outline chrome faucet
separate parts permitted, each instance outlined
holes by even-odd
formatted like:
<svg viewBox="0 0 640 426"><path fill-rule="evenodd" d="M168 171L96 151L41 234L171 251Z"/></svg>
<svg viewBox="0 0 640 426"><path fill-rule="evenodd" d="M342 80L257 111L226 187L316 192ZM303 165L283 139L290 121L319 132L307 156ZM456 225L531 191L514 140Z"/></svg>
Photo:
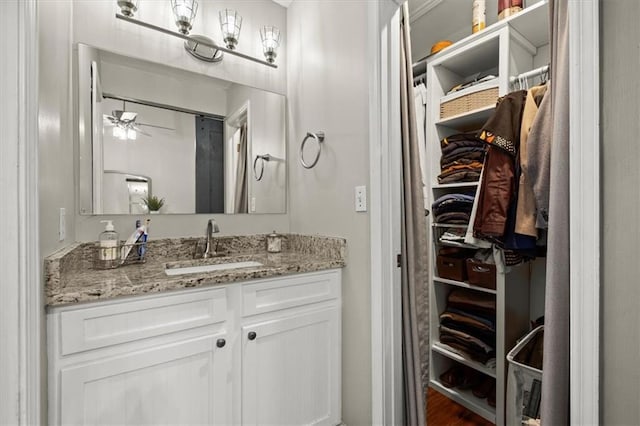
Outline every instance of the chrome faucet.
<svg viewBox="0 0 640 426"><path fill-rule="evenodd" d="M217 252L217 243L216 248L212 249L213 233L220 233L219 227L215 220L216 219L209 219L207 225L206 238L206 242L205 251L202 258L208 258L217 256L216 250Z"/></svg>

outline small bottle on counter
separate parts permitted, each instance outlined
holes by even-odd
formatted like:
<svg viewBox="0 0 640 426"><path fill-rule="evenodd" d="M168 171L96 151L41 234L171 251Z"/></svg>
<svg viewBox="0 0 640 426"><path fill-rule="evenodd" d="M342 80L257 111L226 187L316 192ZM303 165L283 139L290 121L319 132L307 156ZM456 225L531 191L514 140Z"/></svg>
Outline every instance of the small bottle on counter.
<svg viewBox="0 0 640 426"><path fill-rule="evenodd" d="M472 33L478 32L482 30L486 27L486 0L473 0L472 11Z"/></svg>
<svg viewBox="0 0 640 426"><path fill-rule="evenodd" d="M267 252L272 253L280 253L282 248L282 237L275 232L275 229L271 234L267 235Z"/></svg>
<svg viewBox="0 0 640 426"><path fill-rule="evenodd" d="M519 12L523 9L523 0L498 0L498 20L502 20Z"/></svg>
<svg viewBox="0 0 640 426"><path fill-rule="evenodd" d="M119 243L118 233L115 230L111 220L105 220L100 223L106 223L105 229L99 236L98 258L100 262L100 267L105 268L111 268L117 266L117 263L120 258Z"/></svg>

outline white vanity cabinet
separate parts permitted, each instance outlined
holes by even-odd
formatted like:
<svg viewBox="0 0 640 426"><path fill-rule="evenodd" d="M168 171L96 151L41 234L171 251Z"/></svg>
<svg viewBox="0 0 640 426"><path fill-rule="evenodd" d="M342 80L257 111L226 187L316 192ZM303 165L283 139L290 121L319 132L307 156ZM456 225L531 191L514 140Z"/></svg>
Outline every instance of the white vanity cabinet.
<svg viewBox="0 0 640 426"><path fill-rule="evenodd" d="M49 369L49 424L120 425L161 424L178 425L281 424L294 425L311 424L334 425L340 423L341 340L340 336L341 270L332 270L282 277L99 302L50 308L47 316Z"/></svg>
<svg viewBox="0 0 640 426"><path fill-rule="evenodd" d="M335 425L340 423L341 385L341 373L340 278L338 274L317 274L309 277L292 277L278 282L250 285L243 288L244 314L242 332L242 419L244 425ZM283 310L283 306L301 306Z"/></svg>

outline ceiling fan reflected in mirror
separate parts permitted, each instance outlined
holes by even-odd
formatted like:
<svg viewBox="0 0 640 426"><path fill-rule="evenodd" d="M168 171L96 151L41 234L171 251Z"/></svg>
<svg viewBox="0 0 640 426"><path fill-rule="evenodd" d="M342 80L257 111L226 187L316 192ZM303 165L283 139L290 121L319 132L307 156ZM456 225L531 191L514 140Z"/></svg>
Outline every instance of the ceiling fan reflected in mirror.
<svg viewBox="0 0 640 426"><path fill-rule="evenodd" d="M122 110L113 110L111 115L104 115L103 118L105 124L113 127L112 134L115 138L122 140L136 140L138 133L151 137L152 135L142 130L140 126L150 127L168 130L175 130L175 129L167 127L136 122L138 113L126 110L126 103L124 100Z"/></svg>

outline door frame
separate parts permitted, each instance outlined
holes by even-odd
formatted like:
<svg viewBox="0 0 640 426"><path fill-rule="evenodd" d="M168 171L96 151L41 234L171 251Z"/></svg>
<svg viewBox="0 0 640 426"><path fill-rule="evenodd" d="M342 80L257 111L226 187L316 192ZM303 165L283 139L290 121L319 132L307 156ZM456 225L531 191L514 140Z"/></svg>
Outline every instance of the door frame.
<svg viewBox="0 0 640 426"><path fill-rule="evenodd" d="M44 311L39 242L38 171L38 45L37 5L35 0L9 0L0 4L0 48L4 56L0 64L0 94L0 126L4 133L0 147L0 191L3 195L3 201L0 205L0 219L3 228L0 249L0 269L4 272L0 288L0 396L0 424L43 424L46 401L46 390L43 364L45 357L42 343L44 335L43 326Z"/></svg>
<svg viewBox="0 0 640 426"><path fill-rule="evenodd" d="M599 31L599 5L597 0L569 1L570 84L570 206L571 218L570 231L571 261L570 282L570 411L572 425L598 424L600 408L599 392L600 374L600 188ZM394 214L392 206L399 211L397 195L401 170L392 142L399 139L399 75L389 64L399 64L399 38L397 10L402 0L387 0L382 2L371 2L369 9L370 109L371 261L372 396L372 418L374 424L400 424L402 420L402 362L398 343L400 336L399 274L393 268L399 248L400 228L398 214Z"/></svg>

